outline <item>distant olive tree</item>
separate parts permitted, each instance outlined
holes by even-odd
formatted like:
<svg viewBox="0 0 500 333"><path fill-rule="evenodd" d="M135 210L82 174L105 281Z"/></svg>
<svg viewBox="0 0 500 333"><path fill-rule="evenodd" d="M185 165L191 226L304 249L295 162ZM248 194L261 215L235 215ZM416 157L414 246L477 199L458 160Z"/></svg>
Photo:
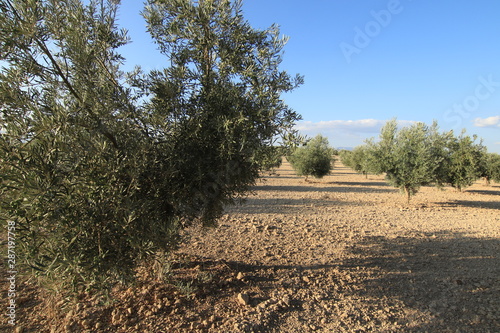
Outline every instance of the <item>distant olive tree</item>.
<svg viewBox="0 0 500 333"><path fill-rule="evenodd" d="M372 173L379 175L385 173L393 167L394 163L393 157L394 159L393 151L395 144L396 136L398 131L398 127L396 119L392 119L385 124L382 128L379 136L379 140L375 142L374 138L368 139L366 142L366 155L368 167Z"/></svg>
<svg viewBox="0 0 500 333"><path fill-rule="evenodd" d="M339 151L339 156L341 163L345 166L353 168L352 167L352 152L353 151L344 149Z"/></svg>
<svg viewBox="0 0 500 333"><path fill-rule="evenodd" d="M498 183L500 182L500 155L496 153L486 153L483 158L481 170L481 176L485 178L486 184L490 184L491 180Z"/></svg>
<svg viewBox="0 0 500 333"><path fill-rule="evenodd" d="M400 188L407 196L408 203L411 197L416 194L421 186L432 183L434 171L438 162L432 154L429 136L429 127L422 123L418 123L409 127L399 130L395 138L391 161L394 163L390 168L386 170L386 176L389 182L396 187Z"/></svg>
<svg viewBox="0 0 500 333"><path fill-rule="evenodd" d="M138 266L160 254L176 248L181 240L181 229L194 223L206 226L214 225L225 205L243 197L255 182L261 169L277 161L273 144L278 136L288 133L299 116L282 101L281 94L292 90L303 82L300 76L292 77L278 68L287 39L281 37L276 26L263 30L253 29L243 17L240 1L218 0L193 1L189 0L147 1L144 13L149 31L166 59L166 68L145 74L139 70L125 77L119 69L124 60L117 49L128 42L127 33L117 28L116 17L119 1L47 0L32 1L0 0L0 107L2 126L0 137L0 217L3 223L15 222L18 239L17 258L43 277L77 288L99 287L133 277Z"/></svg>
<svg viewBox="0 0 500 333"><path fill-rule="evenodd" d="M328 139L318 134L316 137L312 139L304 146L297 148L288 159L292 166L300 176L305 176L307 181L308 176L312 176L316 178L321 178L329 174L333 166L334 159L333 154L333 149L329 146Z"/></svg>
<svg viewBox="0 0 500 333"><path fill-rule="evenodd" d="M443 188L447 184L448 174L448 167L447 162L449 158L450 151L449 144L454 138L454 131L440 132L436 122L429 128L428 137L429 138L428 142L430 153L433 159L433 162L436 163L432 177L432 182L435 186L439 188Z"/></svg>
<svg viewBox="0 0 500 333"><path fill-rule="evenodd" d="M440 174L440 182L448 184L460 191L464 188L470 186L481 177L483 160L486 153L486 149L482 144L482 142L476 143L477 137L476 135L471 137L466 135L464 130L459 137L452 136L446 143L446 154L441 166L443 170Z"/></svg>
<svg viewBox="0 0 500 333"><path fill-rule="evenodd" d="M409 204L412 196L416 194L421 186L431 184L435 179L435 174L438 167L442 161L442 156L436 153L435 141L440 136L436 136L437 130L437 122L430 127L421 122L398 130L397 126L397 122L394 118L384 126L381 131L380 139L376 144L372 139L366 144L368 169L372 170L376 173L385 173L387 181L405 193Z"/></svg>
<svg viewBox="0 0 500 333"><path fill-rule="evenodd" d="M362 174L367 178L369 173L371 172L373 163L370 154L368 147L365 145L355 147L352 151L351 158L350 157L351 163L350 167L355 171Z"/></svg>
<svg viewBox="0 0 500 333"><path fill-rule="evenodd" d="M477 137L466 136L464 131L459 137L454 136L453 131L441 133L435 121L431 127L421 123L417 123L409 127L398 129L396 119L390 121L382 128L379 141L369 140L366 145L366 162L370 171L379 174L384 173L388 182L406 192L408 203L412 195L416 194L421 186L433 184L439 186L450 185L461 191L464 187L469 186L480 177L495 174L495 159L493 155L490 162L485 162L486 150L481 142L476 143ZM485 166L491 166L491 170Z"/></svg>

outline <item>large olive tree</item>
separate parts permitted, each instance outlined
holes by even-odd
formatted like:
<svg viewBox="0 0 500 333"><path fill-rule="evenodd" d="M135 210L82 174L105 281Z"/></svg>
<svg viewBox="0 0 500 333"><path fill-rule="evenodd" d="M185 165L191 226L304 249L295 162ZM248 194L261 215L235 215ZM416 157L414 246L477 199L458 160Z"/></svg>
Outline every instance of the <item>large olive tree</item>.
<svg viewBox="0 0 500 333"><path fill-rule="evenodd" d="M2 127L0 139L1 220L15 222L18 238L18 259L46 277L78 287L102 286L106 283L133 277L135 268L156 253L170 251L180 242L180 229L193 223L213 225L222 212L224 205L244 196L275 149L273 144L276 137L287 132L299 116L285 105L279 95L296 87L303 81L300 76L293 78L278 69L286 39L280 37L277 26L264 31L252 29L241 13L241 3L224 0L186 0L148 1L144 13L148 27L161 52L166 55L166 69L147 73L136 72L125 77L120 69L123 59L116 49L128 42L127 34L117 28L116 17L119 1L107 0L0 0L0 104Z"/></svg>

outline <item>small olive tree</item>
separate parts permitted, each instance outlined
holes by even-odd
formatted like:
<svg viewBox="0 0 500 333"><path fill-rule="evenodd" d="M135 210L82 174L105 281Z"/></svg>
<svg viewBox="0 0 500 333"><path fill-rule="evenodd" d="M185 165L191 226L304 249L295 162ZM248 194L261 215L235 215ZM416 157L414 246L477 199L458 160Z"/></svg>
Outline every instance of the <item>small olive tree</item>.
<svg viewBox="0 0 500 333"><path fill-rule="evenodd" d="M395 119L388 122L381 130L380 141L376 143L369 141L367 148L370 152L366 155L372 157L370 169L375 171L375 173L385 173L387 181L405 193L409 204L412 195L416 194L421 186L433 183L435 171L440 162L440 157L433 153L433 144L434 136L430 134L437 130L436 122L431 128L422 123L417 123L409 127L403 128L398 130L396 121Z"/></svg>
<svg viewBox="0 0 500 333"><path fill-rule="evenodd" d="M489 173L485 167L484 158L487 152L481 142L475 143L477 136L467 137L464 132L458 137L454 136L453 131L443 133L439 132L437 122L430 126L420 123L398 130L396 119L388 122L381 130L380 140L376 142L372 139L367 142L367 154L369 169L378 174L385 173L387 180L393 185L406 193L408 202L422 185L434 184L440 187L448 184L461 191L464 187L469 186L480 177ZM495 165L494 161L491 165Z"/></svg>
<svg viewBox="0 0 500 333"><path fill-rule="evenodd" d="M394 161L393 151L398 130L396 119L392 119L385 124L382 128L377 143L373 138L366 140L366 152L365 156L367 160L368 168L373 173L379 175L385 173L393 167Z"/></svg>
<svg viewBox="0 0 500 333"><path fill-rule="evenodd" d="M500 182L500 155L496 153L486 153L483 158L481 171L481 175L485 180L487 185L489 185L491 181Z"/></svg>
<svg viewBox="0 0 500 333"><path fill-rule="evenodd" d="M368 146L362 145L354 148L351 153L350 159L350 163L349 167L350 167L355 171L362 174L367 178L372 169L371 168L372 163L371 159L371 155L370 157L369 152Z"/></svg>
<svg viewBox="0 0 500 333"><path fill-rule="evenodd" d="M345 166L353 168L352 167L352 152L353 151L344 149L339 151L339 156L341 163Z"/></svg>
<svg viewBox="0 0 500 333"><path fill-rule="evenodd" d="M334 159L333 154L333 149L329 146L328 139L318 134L316 137L312 139L303 146L296 149L288 159L299 176L305 176L307 181L308 176L312 176L316 178L321 178L329 174L333 166Z"/></svg>
<svg viewBox="0 0 500 333"><path fill-rule="evenodd" d="M460 191L464 188L470 186L482 176L482 168L484 157L486 153L486 147L482 145L482 142L476 143L477 135L470 136L466 135L464 130L459 137L450 137L446 144L446 154L440 168L444 168L440 175L440 182L450 185Z"/></svg>
<svg viewBox="0 0 500 333"><path fill-rule="evenodd" d="M392 167L386 171L386 176L390 183L405 192L409 204L411 196L415 195L421 186L430 184L433 180L433 176L437 163L430 149L430 141L428 135L428 127L422 123L418 123L407 128L401 129L397 134L392 154L392 160L394 163Z"/></svg>

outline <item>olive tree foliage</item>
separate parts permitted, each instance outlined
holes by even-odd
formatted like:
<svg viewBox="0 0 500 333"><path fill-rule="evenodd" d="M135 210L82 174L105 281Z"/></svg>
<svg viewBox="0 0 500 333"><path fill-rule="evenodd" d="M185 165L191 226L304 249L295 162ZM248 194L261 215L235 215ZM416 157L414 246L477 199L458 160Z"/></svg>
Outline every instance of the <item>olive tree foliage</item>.
<svg viewBox="0 0 500 333"><path fill-rule="evenodd" d="M281 37L277 25L265 30L254 30L242 16L241 1L219 0L151 0L146 3L144 15L148 25L148 29L159 48L169 61L170 66L164 70L151 72L146 79L153 95L152 101L147 107L152 113L169 119L165 126L160 126L157 135L167 143L172 154L176 172L170 181L179 184L187 198L192 197L189 207L203 213L200 217L204 224L210 224L222 213L223 205L232 202L233 198L246 192L254 182L262 168L268 168L275 163L278 149L274 144L277 138L292 130L293 122L300 117L284 103L279 95L293 90L303 82L301 75L293 77L278 68L282 60L282 52L288 38Z"/></svg>
<svg viewBox="0 0 500 333"><path fill-rule="evenodd" d="M429 127L423 123L417 123L411 126L397 130L397 123L395 119L386 124L382 130L381 139L377 146L375 154L381 158L379 162L388 182L395 187L400 188L406 195L408 203L411 197L417 193L421 186L430 184L433 180L434 171L438 162L432 154L431 146L431 141L429 135Z"/></svg>
<svg viewBox="0 0 500 333"><path fill-rule="evenodd" d="M386 172L386 177L392 185L399 188L404 191L407 196L408 203L412 195L415 195L422 186L430 184L433 180L433 174L440 162L437 156L432 154L432 145L429 136L429 129L424 123L418 123L409 127L401 129L396 136L392 159L394 163L393 167Z"/></svg>
<svg viewBox="0 0 500 333"><path fill-rule="evenodd" d="M486 150L481 142L476 143L477 137L466 136L464 131L460 136L456 137L452 131L446 132L440 132L436 121L430 127L422 123L417 123L409 127L398 129L397 121L393 119L385 124L381 131L379 141L369 140L365 146L361 146L365 151L365 163L370 171L377 174L385 174L388 181L406 193L408 202L412 195L416 194L421 186L433 184L439 187L450 185L460 190L465 187L472 185L481 175L486 177L490 172L485 165L491 165L495 171L494 162L485 163Z"/></svg>
<svg viewBox="0 0 500 333"><path fill-rule="evenodd" d="M349 167L355 171L362 174L367 178L368 177L368 173L372 172L371 166L375 163L372 163L369 148L365 145L355 147L352 151L345 150L340 152L341 161L344 165Z"/></svg>
<svg viewBox="0 0 500 333"><path fill-rule="evenodd" d="M158 246L166 248L173 244L177 220L168 217L168 208L157 209L158 204L164 200L157 196L144 203L141 198L161 187L147 179L157 177L152 167L158 160L153 142L143 133L146 129L135 105L130 91L124 87L118 67L122 59L115 50L127 42L126 33L117 30L114 20L117 7L110 3L100 7L93 3L85 7L79 1L0 1L0 57L4 65L0 73L0 103L3 127L0 143L1 165L1 219L15 222L18 239L17 261L25 263L49 279L62 279L74 285L81 283L89 285L110 276L123 277L131 274L134 260L151 252Z"/></svg>
<svg viewBox="0 0 500 333"><path fill-rule="evenodd" d="M305 176L307 181L308 176L312 176L316 178L321 178L329 174L333 166L334 158L333 156L334 150L329 146L328 139L318 134L316 137L308 141L304 146L296 148L294 152L288 157L288 160L299 176Z"/></svg>
<svg viewBox="0 0 500 333"><path fill-rule="evenodd" d="M481 142L477 143L477 135L471 137L465 134L464 130L459 137L454 136L449 139L446 145L446 151L447 153L441 166L443 170L440 175L440 182L450 185L460 191L464 188L470 186L482 176L482 169L483 163L486 153L486 149Z"/></svg>
<svg viewBox="0 0 500 333"><path fill-rule="evenodd" d="M369 169L375 174L379 175L386 172L391 169L394 164L393 157L393 150L396 143L396 136L398 129L398 125L396 119L387 122L382 128L380 133L378 142L375 142L374 138L368 139L366 142L366 147L369 166Z"/></svg>
<svg viewBox="0 0 500 333"><path fill-rule="evenodd" d="M350 167L351 162L352 152L351 150L343 149L342 148L339 152L339 156L341 163L345 165Z"/></svg>
<svg viewBox="0 0 500 333"><path fill-rule="evenodd" d="M433 122L433 126L429 127L428 138L428 142L430 153L432 157L432 161L436 163L432 177L432 182L436 187L441 188L447 185L447 179L448 175L447 164L451 150L449 143L454 140L454 131L440 132L437 122Z"/></svg>
<svg viewBox="0 0 500 333"><path fill-rule="evenodd" d="M300 76L293 78L278 69L286 39L280 38L277 26L263 31L252 29L241 15L241 3L221 0L189 1L149 1L144 12L151 34L166 57L167 68L149 73L138 71L125 77L119 68L124 59L116 50L129 41L126 32L117 28L116 17L119 1L41 0L0 0L0 105L2 128L0 139L0 200L2 221L15 221L18 238L17 259L47 279L76 288L102 287L109 283L133 278L136 267L162 253L175 249L181 240L180 230L191 224L214 225L225 205L243 197L277 148L273 146L276 137L287 132L299 116L285 105L279 94L293 90L303 81Z"/></svg>
<svg viewBox="0 0 500 333"><path fill-rule="evenodd" d="M495 182L500 183L500 155L496 153L486 153L483 158L483 161L481 169L481 177L484 177L486 184L490 184L491 180Z"/></svg>
<svg viewBox="0 0 500 333"><path fill-rule="evenodd" d="M377 173L385 173L387 179L390 184L400 189L406 194L408 203L412 196L416 194L421 186L427 185L435 181L434 175L443 158L443 157L436 153L435 144L437 129L437 122L430 127L422 123L417 123L411 126L400 129L398 128L396 119L392 119L382 128L379 142L376 143L372 140L368 142L366 148L370 152L366 156L371 156L369 169Z"/></svg>

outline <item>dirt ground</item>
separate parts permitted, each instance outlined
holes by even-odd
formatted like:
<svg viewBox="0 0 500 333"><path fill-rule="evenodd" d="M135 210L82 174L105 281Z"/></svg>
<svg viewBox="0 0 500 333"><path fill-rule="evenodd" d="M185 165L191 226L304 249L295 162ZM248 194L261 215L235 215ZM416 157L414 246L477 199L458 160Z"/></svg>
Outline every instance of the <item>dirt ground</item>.
<svg viewBox="0 0 500 333"><path fill-rule="evenodd" d="M296 176L287 162L272 175L264 175L245 204L228 208L217 229L207 230L190 229L191 241L173 256L171 265L166 267L164 283L143 279L135 288L116 288L107 302L83 298L75 304L55 299L50 307L41 300L48 296L27 283L20 286L17 332L310 332L500 332L500 184L487 185L480 182L460 193L448 187L443 190L425 186L407 206L405 196L384 182L383 176L362 176L340 165L327 177L309 183ZM10 327L3 321L0 330Z"/></svg>

